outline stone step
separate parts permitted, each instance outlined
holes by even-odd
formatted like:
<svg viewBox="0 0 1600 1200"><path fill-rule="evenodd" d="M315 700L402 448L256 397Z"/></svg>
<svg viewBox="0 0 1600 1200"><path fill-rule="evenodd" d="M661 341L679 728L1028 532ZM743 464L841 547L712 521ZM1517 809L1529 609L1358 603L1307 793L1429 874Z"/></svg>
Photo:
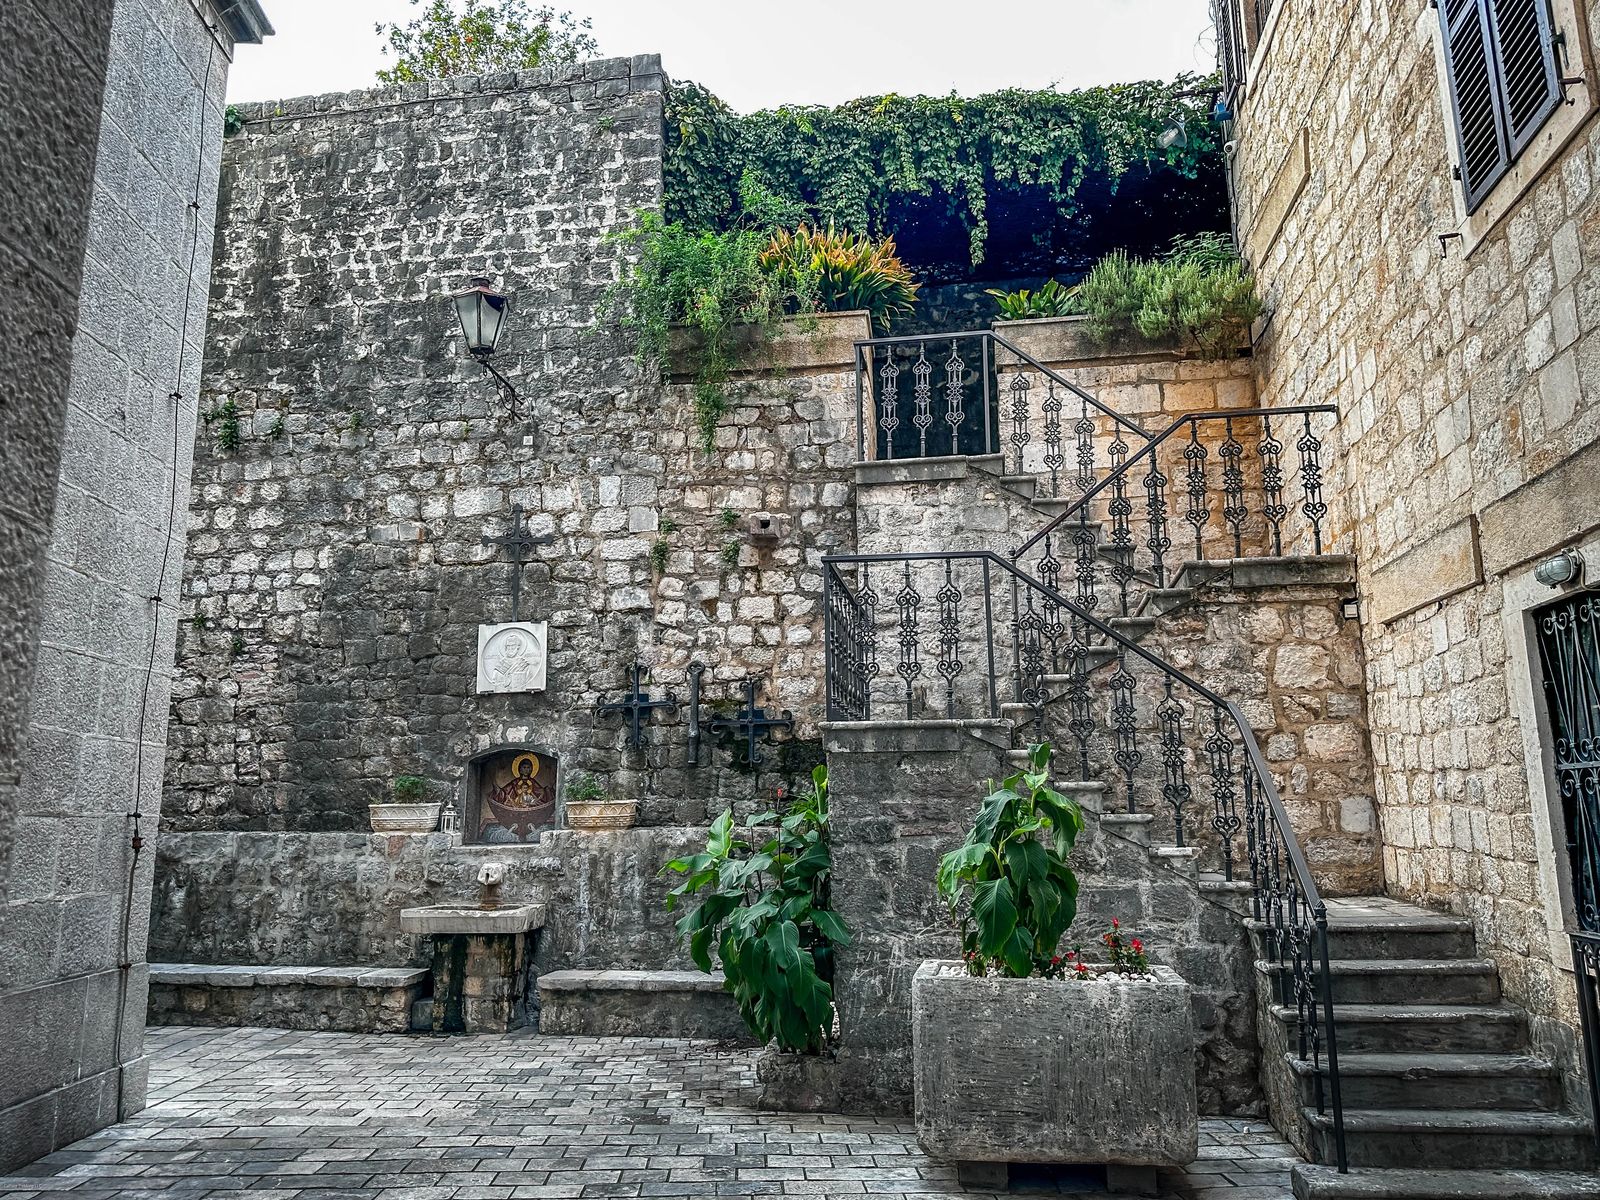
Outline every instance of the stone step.
<svg viewBox="0 0 1600 1200"><path fill-rule="evenodd" d="M1292 1169L1292 1184L1295 1200L1586 1200L1600 1196L1600 1173L1571 1171L1485 1170L1477 1171L1408 1168L1358 1169L1342 1175L1330 1166L1303 1164Z"/></svg>
<svg viewBox="0 0 1600 1200"><path fill-rule="evenodd" d="M1101 829L1147 849L1151 846L1151 828L1155 819L1153 814L1120 812L1118 813L1103 813L1100 818Z"/></svg>
<svg viewBox="0 0 1600 1200"><path fill-rule="evenodd" d="M1418 959L1339 959L1330 961L1332 1000L1337 1004L1493 1004L1500 998L1498 970L1492 960L1454 959ZM1257 969L1269 974L1290 971L1291 966L1258 960Z"/></svg>
<svg viewBox="0 0 1600 1200"><path fill-rule="evenodd" d="M1145 591L1133 614L1134 617L1157 617L1181 607L1188 603L1193 596L1193 591L1188 588L1164 587L1153 587Z"/></svg>
<svg viewBox="0 0 1600 1200"><path fill-rule="evenodd" d="M1379 1110L1346 1108L1343 1113L1348 1161L1351 1167L1394 1167L1474 1169L1527 1168L1565 1170L1591 1167L1596 1160L1596 1147L1589 1122L1564 1113L1469 1110ZM1309 1108L1301 1110L1316 1162L1335 1162L1332 1114Z"/></svg>
<svg viewBox="0 0 1600 1200"><path fill-rule="evenodd" d="M1193 847L1181 847L1166 845L1154 845L1149 847L1148 854L1151 862L1175 872L1190 880L1198 882L1198 850Z"/></svg>
<svg viewBox="0 0 1600 1200"><path fill-rule="evenodd" d="M1475 937L1471 920L1451 914L1441 913L1387 897L1357 897L1328 900L1330 956L1346 958L1476 958Z"/></svg>
<svg viewBox="0 0 1600 1200"><path fill-rule="evenodd" d="M1561 1073L1549 1062L1526 1055L1422 1053L1372 1054L1342 1052L1339 1063L1343 1102L1347 1107L1369 1109L1496 1109L1524 1111L1557 1111L1562 1105ZM1319 1067L1290 1055L1287 1060L1298 1085L1301 1105L1315 1105L1320 1082L1326 1088L1326 1060Z"/></svg>
<svg viewBox="0 0 1600 1200"><path fill-rule="evenodd" d="M540 1033L561 1035L696 1038L752 1042L732 995L724 990L722 972L663 970L567 970L542 973L537 980Z"/></svg>
<svg viewBox="0 0 1600 1200"><path fill-rule="evenodd" d="M1527 1043L1526 1013L1510 1005L1335 1004L1339 1054L1435 1052L1452 1053L1510 1053L1524 1048ZM1277 1019L1292 1028L1299 1022L1296 1008L1277 1004L1271 1010Z"/></svg>

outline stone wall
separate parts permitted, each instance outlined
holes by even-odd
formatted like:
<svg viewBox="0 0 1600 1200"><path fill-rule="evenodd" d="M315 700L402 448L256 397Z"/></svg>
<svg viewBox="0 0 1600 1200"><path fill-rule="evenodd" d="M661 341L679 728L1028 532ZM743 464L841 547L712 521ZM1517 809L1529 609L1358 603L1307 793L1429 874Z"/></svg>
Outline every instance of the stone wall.
<svg viewBox="0 0 1600 1200"><path fill-rule="evenodd" d="M216 9L182 0L130 0L92 4L22 0L0 12L0 69L9 87L0 145L23 160L0 163L0 255L4 300L6 402L0 406L1 539L8 548L0 659L6 664L0 725L0 1019L12 1033L0 1055L0 1170L76 1139L144 1107L144 945L152 853L135 851L130 813L143 808L143 837L154 836L175 630L177 562L195 416L227 67L233 50Z"/></svg>
<svg viewBox="0 0 1600 1200"><path fill-rule="evenodd" d="M389 967L430 965L430 939L400 931L399 912L405 907L467 901L478 895L477 872L486 858L507 864L502 903L545 902L546 922L539 935L535 959L538 970L690 967L664 902L673 882L657 878L664 862L704 846L701 828L657 827L593 834L564 830L548 832L537 844L486 847L454 845L449 835L383 835L350 833L168 832L162 837L152 907L150 959L163 963Z"/></svg>
<svg viewBox="0 0 1600 1200"><path fill-rule="evenodd" d="M835 989L841 1035L831 1078L822 1087L847 1111L909 1113L912 1101L910 979L924 960L959 957L958 930L933 885L938 858L961 843L983 796L984 780L1008 775L1009 722L937 722L833 725L828 730L834 906L852 933L854 944L839 952ZM1064 784L1086 808L1086 828L1071 859L1080 879L1079 917L1063 943L1091 946L1113 917L1149 943L1157 960L1176 968L1193 987L1198 1048L1195 1069L1202 1112L1253 1112L1259 1101L1249 945L1229 893L1202 894L1194 881L1149 858L1140 821L1101 820L1099 788ZM782 1102L793 1089L768 1081ZM803 1086L814 1091L819 1081L809 1076Z"/></svg>
<svg viewBox="0 0 1600 1200"><path fill-rule="evenodd" d="M1363 631L1385 876L1391 892L1473 917L1480 947L1497 960L1509 999L1576 1030L1558 856L1563 842L1540 755L1536 674L1527 668L1527 609L1556 595L1527 579L1530 564L1600 524L1600 206L1600 137L1590 88L1579 84L1516 168L1521 180L1497 191L1478 217L1465 218L1436 53L1438 12L1423 0L1388 0L1354 7L1285 0L1238 108L1234 173L1239 227L1271 311L1254 349L1263 403L1337 402L1341 413L1327 493L1336 536L1360 557ZM1600 32L1600 6L1588 5L1588 30L1577 27L1570 5L1556 5L1567 55L1586 55ZM1594 63L1567 62L1563 75L1592 74Z"/></svg>
<svg viewBox="0 0 1600 1200"><path fill-rule="evenodd" d="M359 830L394 776L422 775L438 800L457 792L474 757L503 744L533 744L600 778L614 795L641 797L645 824L702 823L709 808L805 777L817 751L768 752L769 778L728 769L730 754L707 735L698 770L687 768L686 711L653 718L647 753L624 750L621 718L594 716L596 699L621 696L636 657L655 667L651 689L687 701L687 663L705 663L704 719L733 702L745 675L764 680L759 702L796 711L801 742L815 738L820 675L820 554L850 540L849 341L816 334L821 349L730 382L731 410L709 454L699 446L688 383L661 384L634 363L632 344L602 301L624 268L626 247L609 236L660 204L661 68L652 56L247 108L225 160L205 401L212 418L199 442L165 821L180 830ZM475 695L476 625L509 619L511 566L482 541L505 531L512 504L528 510L532 533L554 537L525 572L523 618L550 621L549 691L529 695ZM508 415L486 375L465 355L446 294L483 270L511 292L512 314L495 361L525 398L520 416ZM755 513L777 514L785 530L764 542L746 530ZM239 446L220 444L237 413Z"/></svg>

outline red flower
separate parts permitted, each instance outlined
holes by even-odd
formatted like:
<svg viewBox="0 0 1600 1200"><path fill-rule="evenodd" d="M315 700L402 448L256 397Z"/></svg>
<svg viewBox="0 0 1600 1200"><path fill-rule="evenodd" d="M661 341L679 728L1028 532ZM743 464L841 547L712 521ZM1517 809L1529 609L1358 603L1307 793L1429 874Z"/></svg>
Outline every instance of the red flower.
<svg viewBox="0 0 1600 1200"><path fill-rule="evenodd" d="M1115 929L1120 927L1120 922L1118 918L1113 918L1111 923L1114 929Z"/></svg>
<svg viewBox="0 0 1600 1200"><path fill-rule="evenodd" d="M1057 955L1052 957L1051 962L1051 966L1059 966L1063 961L1061 956Z"/></svg>
<svg viewBox="0 0 1600 1200"><path fill-rule="evenodd" d="M1132 940L1131 945L1135 953L1143 953L1143 942L1139 939L1136 938Z"/></svg>

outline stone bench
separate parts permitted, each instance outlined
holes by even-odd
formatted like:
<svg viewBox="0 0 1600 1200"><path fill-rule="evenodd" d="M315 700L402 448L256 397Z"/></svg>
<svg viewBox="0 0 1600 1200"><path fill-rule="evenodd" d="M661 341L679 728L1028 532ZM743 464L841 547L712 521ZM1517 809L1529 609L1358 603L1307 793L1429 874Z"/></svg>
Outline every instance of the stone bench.
<svg viewBox="0 0 1600 1200"><path fill-rule="evenodd" d="M150 963L148 1022L154 1025L254 1026L300 1030L331 1030L351 1032L407 1032L412 1026L412 1004L430 989L430 972L424 968L373 968L354 966L269 966Z"/></svg>
<svg viewBox="0 0 1600 1200"><path fill-rule="evenodd" d="M541 1034L715 1039L753 1042L731 994L723 990L722 972L618 970L564 970L544 973L538 977L539 1027Z"/></svg>

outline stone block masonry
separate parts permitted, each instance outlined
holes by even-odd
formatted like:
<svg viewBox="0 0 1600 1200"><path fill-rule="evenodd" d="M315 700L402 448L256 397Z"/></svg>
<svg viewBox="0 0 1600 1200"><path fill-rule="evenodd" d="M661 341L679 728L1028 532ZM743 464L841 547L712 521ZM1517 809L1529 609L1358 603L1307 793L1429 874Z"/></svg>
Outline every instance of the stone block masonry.
<svg viewBox="0 0 1600 1200"><path fill-rule="evenodd" d="M0 1024L12 1032L0 1050L0 1167L19 1164L140 1109L144 1103L144 948L152 853L134 856L130 813L142 807L144 838L154 836L177 612L176 585L196 409L227 71L234 50L215 6L183 0L120 0L114 4L20 0L0 6L0 70L10 95L0 127L0 305L0 371L6 393L0 407L0 594L0 961Z"/></svg>
<svg viewBox="0 0 1600 1200"><path fill-rule="evenodd" d="M696 824L718 808L805 778L816 750L768 754L769 778L729 769L730 754L707 735L696 770L687 766L686 712L653 717L644 753L624 749L622 721L593 715L596 700L621 695L636 657L654 668L648 688L687 700L687 664L705 663L705 705L729 705L747 674L766 681L758 703L795 709L800 740L814 739L821 680L820 555L851 538L847 351L730 383L731 411L708 454L693 429L692 388L642 372L604 296L625 269L627 246L612 237L661 203L661 65L654 56L243 108L244 129L227 145L202 431L184 587L185 609L164 818L174 830L363 830L367 806L401 773L424 776L436 800L461 787L473 758L510 743L539 749L600 778L612 795L639 798L642 825ZM531 533L554 537L524 574L522 617L550 622L549 691L481 697L473 692L476 625L509 619L510 567L482 539L503 533L513 504L529 512ZM512 314L495 361L523 395L526 411L511 417L482 370L465 356L446 294L484 271L511 293ZM747 517L777 513L789 532L769 543L746 534Z"/></svg>

